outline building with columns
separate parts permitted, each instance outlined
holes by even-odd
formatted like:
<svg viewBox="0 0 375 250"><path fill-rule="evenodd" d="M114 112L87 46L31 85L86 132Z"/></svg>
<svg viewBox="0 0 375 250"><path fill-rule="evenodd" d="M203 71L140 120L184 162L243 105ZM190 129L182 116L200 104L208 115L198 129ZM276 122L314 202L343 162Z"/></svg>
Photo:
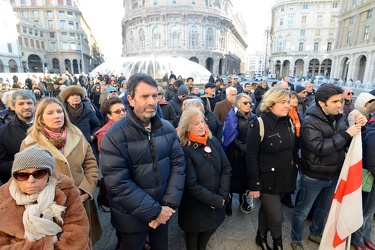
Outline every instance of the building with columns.
<svg viewBox="0 0 375 250"><path fill-rule="evenodd" d="M375 2L372 0L353 0L349 1L342 1L338 25L338 31L335 48L333 52L333 58L334 62L331 74L345 81L353 80L353 82L360 81L362 85L367 86L369 82L375 84Z"/></svg>
<svg viewBox="0 0 375 250"><path fill-rule="evenodd" d="M313 1L303 0L277 0L272 9L271 48L270 65L269 72L279 78L286 76L304 76L313 77L319 75L329 77L338 77L331 74L333 62L332 57L332 52L334 49L337 30L338 17L341 5L340 0L317 0Z"/></svg>
<svg viewBox="0 0 375 250"><path fill-rule="evenodd" d="M43 72L47 70L50 72L63 72L67 70L71 73L77 74L83 71L88 72L103 62L103 57L98 44L82 14L78 6L79 2L71 0L1 0L8 2L13 8L12 15L14 11L17 18L16 27L18 35L18 43L21 59L17 72Z"/></svg>
<svg viewBox="0 0 375 250"><path fill-rule="evenodd" d="M123 47L122 56L126 57L131 56L168 56L185 58L200 64L214 74L231 74L235 72L246 72L246 63L247 35L245 25L241 15L233 11L232 0L207 0L203 1L191 0L124 0L123 4L125 11L125 15L122 22L122 29ZM178 71L173 73L178 75ZM185 78L189 76L181 76Z"/></svg>

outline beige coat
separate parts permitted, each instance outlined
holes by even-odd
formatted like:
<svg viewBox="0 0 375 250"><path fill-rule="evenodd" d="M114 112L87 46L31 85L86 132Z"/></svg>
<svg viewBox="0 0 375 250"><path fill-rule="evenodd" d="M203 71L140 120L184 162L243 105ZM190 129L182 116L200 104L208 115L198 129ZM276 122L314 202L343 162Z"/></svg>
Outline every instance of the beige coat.
<svg viewBox="0 0 375 250"><path fill-rule="evenodd" d="M76 128L74 133L68 132L66 142L64 148L64 153L62 153L53 145L48 140L41 132L36 139L28 135L23 141L20 148L20 151L33 145L37 144L43 148L50 150L55 158L56 162L54 171L59 172L74 179L74 184L81 190L89 194L90 196L90 200L84 204L90 221L90 234L93 244L100 239L101 233L101 229L96 209L93 198L98 179L98 166L91 147L81 132Z"/></svg>
<svg viewBox="0 0 375 250"><path fill-rule="evenodd" d="M67 249L72 250L87 250L92 249L91 242L89 238L89 223L80 199L78 190L74 185L71 179L61 174L54 172L53 175L59 182L56 188L54 201L58 204L67 207L62 216L64 223L61 225L62 229L62 233L58 243L52 244L52 236L47 236L32 243L24 239L25 228L22 221L22 217L25 210L25 206L19 206L10 194L9 189L10 184L13 179L12 177L7 183L0 187L0 208L1 214L7 216L0 216L0 249L10 249L47 250L59 249L63 250Z"/></svg>
<svg viewBox="0 0 375 250"><path fill-rule="evenodd" d="M41 132L37 139L33 138L29 135L24 139L19 150L21 151L26 148L37 144L43 148L48 149L52 153L56 160L55 168L54 171L61 173L72 178L73 178L75 185L81 190L89 194L92 200L97 183L98 177L98 166L91 147L84 137L82 133L77 131L77 134L75 134L68 132L66 142L64 148L64 153L62 153L51 143L48 140Z"/></svg>

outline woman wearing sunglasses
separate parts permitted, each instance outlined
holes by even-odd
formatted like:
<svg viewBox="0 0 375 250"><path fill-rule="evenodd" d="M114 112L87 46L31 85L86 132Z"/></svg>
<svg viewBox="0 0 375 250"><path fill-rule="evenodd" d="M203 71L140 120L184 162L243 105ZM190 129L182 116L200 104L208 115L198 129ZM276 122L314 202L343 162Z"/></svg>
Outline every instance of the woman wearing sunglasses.
<svg viewBox="0 0 375 250"><path fill-rule="evenodd" d="M116 122L126 115L126 111L124 103L122 99L118 97L112 97L104 102L101 107L101 111L108 121L103 127L96 132L95 136L97 137L98 145L99 151L102 139L107 130Z"/></svg>
<svg viewBox="0 0 375 250"><path fill-rule="evenodd" d="M0 187L0 208L3 216L0 216L0 246L9 249L92 249L89 237L89 225L88 220L80 199L79 192L72 180L64 175L54 172L55 160L51 152L36 145L34 145L15 155L12 170L12 177L7 183Z"/></svg>
<svg viewBox="0 0 375 250"><path fill-rule="evenodd" d="M55 98L45 98L39 104L35 113L34 122L33 126L29 128L28 135L21 144L21 150L37 144L43 148L48 149L53 155L56 160L55 171L63 174L73 179L75 185L79 188L81 200L87 212L90 224L90 235L93 245L101 236L101 229L96 209L93 198L97 183L98 177L98 166L91 147L79 129L70 122L66 111L61 102Z"/></svg>
<svg viewBox="0 0 375 250"><path fill-rule="evenodd" d="M226 117L223 130L223 146L225 149L228 159L232 166L231 187L230 191L231 193L231 197L230 201L226 206L226 215L232 215L232 197L233 193L239 194L239 198L240 210L244 213L250 213L253 209L252 202L247 201L248 197L246 194L246 190L248 190L246 165L245 160L245 155L247 135L247 127L255 120L254 116L251 112L251 100L250 96L244 93L237 94L233 101L233 107Z"/></svg>

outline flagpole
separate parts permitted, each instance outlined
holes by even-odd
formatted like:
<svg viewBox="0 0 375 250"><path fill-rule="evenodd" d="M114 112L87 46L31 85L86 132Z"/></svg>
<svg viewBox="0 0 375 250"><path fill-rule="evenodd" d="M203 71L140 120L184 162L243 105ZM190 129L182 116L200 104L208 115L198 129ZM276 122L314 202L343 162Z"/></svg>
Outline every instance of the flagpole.
<svg viewBox="0 0 375 250"><path fill-rule="evenodd" d="M351 234L350 234L347 239L347 250L350 250L351 244Z"/></svg>

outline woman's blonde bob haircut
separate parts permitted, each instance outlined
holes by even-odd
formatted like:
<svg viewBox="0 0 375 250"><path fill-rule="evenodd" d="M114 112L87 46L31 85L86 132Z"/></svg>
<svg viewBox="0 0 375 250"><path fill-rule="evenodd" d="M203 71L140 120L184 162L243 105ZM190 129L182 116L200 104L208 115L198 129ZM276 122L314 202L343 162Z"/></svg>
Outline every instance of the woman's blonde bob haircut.
<svg viewBox="0 0 375 250"><path fill-rule="evenodd" d="M280 87L273 87L264 94L261 105L260 110L263 112L269 112L274 105L274 104L282 101L287 97L291 98L290 92L287 90Z"/></svg>
<svg viewBox="0 0 375 250"><path fill-rule="evenodd" d="M63 130L64 128L68 132L80 135L82 134L78 128L73 125L70 121L69 117L64 107L60 101L56 98L52 97L47 97L42 100L38 105L36 110L35 115L33 126L31 126L28 130L28 134L35 140L36 140L45 126L45 124L43 124L43 115L44 111L49 104L51 104L55 103L59 105L61 107L64 114L64 123L62 127Z"/></svg>
<svg viewBox="0 0 375 250"><path fill-rule="evenodd" d="M192 124L192 118L196 116L198 116L202 118L205 124L205 117L201 110L200 109L191 107L192 108L187 108L182 114L180 120L177 134L180 140L180 144L183 146L189 146L191 145L191 141L189 140L188 135L189 124ZM209 138L213 137L212 136L211 132L209 130Z"/></svg>
<svg viewBox="0 0 375 250"><path fill-rule="evenodd" d="M240 108L240 102L241 98L245 97L243 98L245 98L252 103L252 101L249 95L248 95L244 93L239 93L241 94L238 94L234 97L233 102L233 106L239 108Z"/></svg>

